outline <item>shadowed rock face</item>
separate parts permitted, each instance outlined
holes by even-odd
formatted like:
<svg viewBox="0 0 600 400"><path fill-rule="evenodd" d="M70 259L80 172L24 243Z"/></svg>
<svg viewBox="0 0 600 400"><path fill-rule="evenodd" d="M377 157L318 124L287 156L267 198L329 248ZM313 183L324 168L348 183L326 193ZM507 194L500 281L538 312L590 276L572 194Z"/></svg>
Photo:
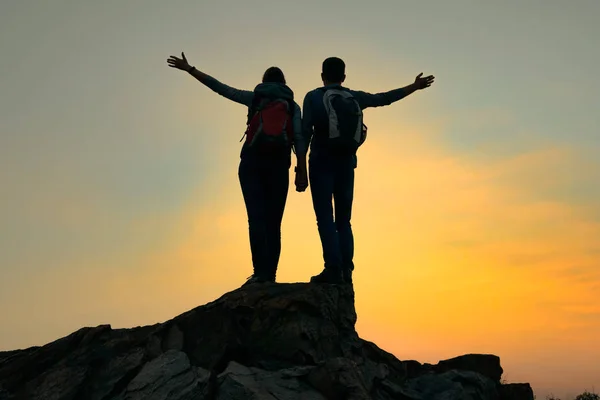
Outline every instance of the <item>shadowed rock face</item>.
<svg viewBox="0 0 600 400"><path fill-rule="evenodd" d="M336 399L485 400L534 399L529 384L500 385L502 371L499 358L493 355L465 355L433 365L399 360L370 342L360 339L355 330L354 292L349 287L309 284L265 284L235 290L208 304L196 308L162 324L128 329L113 329L108 325L81 329L66 337L41 347L0 353L0 400L128 400L273 399Z"/></svg>

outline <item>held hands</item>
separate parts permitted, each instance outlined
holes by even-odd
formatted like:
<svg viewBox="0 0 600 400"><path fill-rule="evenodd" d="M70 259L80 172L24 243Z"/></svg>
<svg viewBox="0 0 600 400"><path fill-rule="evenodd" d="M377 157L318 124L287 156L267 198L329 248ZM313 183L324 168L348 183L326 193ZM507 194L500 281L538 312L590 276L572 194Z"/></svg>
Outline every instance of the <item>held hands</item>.
<svg viewBox="0 0 600 400"><path fill-rule="evenodd" d="M182 57L181 59L175 56L170 56L167 60L168 66L174 68L179 69L187 72L192 68L188 62L186 58L184 53L183 52L181 53Z"/></svg>
<svg viewBox="0 0 600 400"><path fill-rule="evenodd" d="M432 75L426 77L422 77L423 73L420 73L415 79L414 85L417 90L423 89L429 87L434 81L434 76Z"/></svg>
<svg viewBox="0 0 600 400"><path fill-rule="evenodd" d="M308 185L308 180L306 167L304 166L299 166L294 170L296 171L295 175L295 179L296 191L299 192L303 192L307 189Z"/></svg>

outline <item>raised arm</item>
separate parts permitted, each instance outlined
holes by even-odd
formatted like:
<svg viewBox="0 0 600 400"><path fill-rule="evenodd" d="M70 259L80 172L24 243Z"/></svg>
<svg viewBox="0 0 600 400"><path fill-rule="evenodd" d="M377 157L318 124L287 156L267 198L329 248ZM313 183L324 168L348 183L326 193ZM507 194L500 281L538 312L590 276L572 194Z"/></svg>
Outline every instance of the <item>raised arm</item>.
<svg viewBox="0 0 600 400"><path fill-rule="evenodd" d="M360 105L362 109L373 107L387 106L413 93L417 90L420 90L428 87L434 82L434 76L431 75L426 77L422 77L423 73L420 73L413 83L404 87L381 93L373 94L365 92L359 91L354 92L355 97Z"/></svg>
<svg viewBox="0 0 600 400"><path fill-rule="evenodd" d="M231 87L204 73L189 64L183 52L182 53L182 59L171 55L167 62L169 66L187 72L194 77L200 82L215 92L228 99L249 107L252 103L253 93L252 91L238 89Z"/></svg>

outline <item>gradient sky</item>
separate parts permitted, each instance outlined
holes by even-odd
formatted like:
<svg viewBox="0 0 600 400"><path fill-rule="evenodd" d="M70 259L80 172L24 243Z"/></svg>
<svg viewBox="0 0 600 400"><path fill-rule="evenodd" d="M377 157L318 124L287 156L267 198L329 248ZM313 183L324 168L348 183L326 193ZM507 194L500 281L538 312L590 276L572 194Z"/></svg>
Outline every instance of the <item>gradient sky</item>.
<svg viewBox="0 0 600 400"><path fill-rule="evenodd" d="M366 111L369 139L359 153L353 219L356 242L355 290L359 334L401 358L432 362L470 352L499 354L508 382L530 381L537 394L573 395L600 385L600 133L599 23L600 2L546 0L483 2L465 0L428 2L391 1L209 1L107 0L100 2L19 0L0 3L0 350L45 344L81 327L109 323L118 328L162 322L239 286L251 272L246 216L237 178L239 143L244 128L245 108L218 96L182 72L167 67L166 58L185 52L193 66L233 86L251 90L269 65L281 66L300 103L306 92L319 85L321 60L334 54L347 61L347 86L373 92L407 86L419 72L436 75L436 84L389 107ZM283 282L305 281L322 268L321 251L309 193L298 194L291 188L283 226L283 251L278 279Z"/></svg>

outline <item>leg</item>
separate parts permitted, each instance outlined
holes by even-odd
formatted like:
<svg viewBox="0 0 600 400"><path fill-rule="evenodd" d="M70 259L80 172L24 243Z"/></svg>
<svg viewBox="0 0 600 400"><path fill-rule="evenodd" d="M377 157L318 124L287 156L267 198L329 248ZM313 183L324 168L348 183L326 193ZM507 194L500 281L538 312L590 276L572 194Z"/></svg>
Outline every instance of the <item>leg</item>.
<svg viewBox="0 0 600 400"><path fill-rule="evenodd" d="M264 199L262 184L260 177L260 172L254 160L241 159L238 174L247 212L249 227L249 235L254 275L261 276L265 274L266 256L266 239Z"/></svg>
<svg viewBox="0 0 600 400"><path fill-rule="evenodd" d="M265 194L266 218L267 252L267 271L270 279L274 281L276 276L277 269L281 251L281 225L286 203L289 187L289 163L281 160L278 160L268 167L265 173L268 178L267 186L267 190Z"/></svg>
<svg viewBox="0 0 600 400"><path fill-rule="evenodd" d="M318 229L322 245L325 270L321 275L326 274L339 275L342 261L338 234L335 225L333 217L333 205L332 205L335 175L328 160L312 159L309 163L309 176L313 205L317 221ZM311 281L316 278L318 282L320 278L314 277ZM337 277L331 280L336 281ZM332 271L327 274L326 271Z"/></svg>
<svg viewBox="0 0 600 400"><path fill-rule="evenodd" d="M336 177L334 189L335 215L335 222L339 237L340 246L342 261L342 271L347 283L352 283L352 272L354 268L353 260L354 250L354 242L351 224L351 219L353 199L354 179L354 165L350 162L341 162L336 172Z"/></svg>

